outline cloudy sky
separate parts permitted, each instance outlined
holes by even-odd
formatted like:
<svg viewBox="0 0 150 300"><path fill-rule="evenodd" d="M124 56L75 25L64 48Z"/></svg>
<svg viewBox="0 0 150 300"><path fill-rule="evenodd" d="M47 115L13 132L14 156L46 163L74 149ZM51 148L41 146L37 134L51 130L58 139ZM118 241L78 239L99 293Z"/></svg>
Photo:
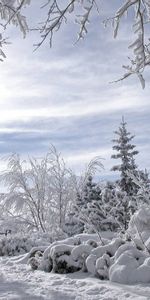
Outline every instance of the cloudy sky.
<svg viewBox="0 0 150 300"><path fill-rule="evenodd" d="M12 44L7 46L6 50L7 58L0 66L0 151L1 157L14 151L23 155L40 156L45 154L50 144L54 144L68 162L77 172L84 168L84 164L97 155L102 156L105 170L102 174L104 178L113 176L110 169L114 163L110 158L112 151L112 140L114 136L114 132L118 127L121 121L122 115L124 115L129 131L136 135L134 141L140 153L137 157L137 162L140 168L150 168L150 162L148 157L150 142L150 129L149 124L150 110L149 87L150 82L148 74L145 75L147 81L145 90L143 91L137 79L131 78L119 83L112 84L108 83L119 78L123 73L121 66L127 62L128 51L127 46L132 39L130 19L123 20L118 39L114 41L111 27L103 28L102 21L108 16L112 16L115 9L120 1L112 1L110 7L110 1L106 0L101 3L102 18L93 15L89 28L89 32L85 40L75 44L78 26L70 21L54 37L52 50L49 48L48 41L38 50L33 53L33 44L39 41L39 35L35 32L29 33L27 38L23 40L21 34L13 28L9 28L7 34L11 40ZM44 13L37 8L43 1L33 1L32 7L26 10L28 21L31 27L42 18Z"/></svg>

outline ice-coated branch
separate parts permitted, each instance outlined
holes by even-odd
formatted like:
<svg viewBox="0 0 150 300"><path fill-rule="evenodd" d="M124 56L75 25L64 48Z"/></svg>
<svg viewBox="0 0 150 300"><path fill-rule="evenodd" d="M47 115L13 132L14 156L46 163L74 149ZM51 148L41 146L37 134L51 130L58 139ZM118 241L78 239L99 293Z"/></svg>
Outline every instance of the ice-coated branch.
<svg viewBox="0 0 150 300"><path fill-rule="evenodd" d="M69 0L66 5L62 5L62 1L56 0L50 1L50 0L43 6L46 7L47 5L48 9L47 17L46 19L38 29L41 35L41 41L37 44L36 45L36 49L40 47L48 37L49 41L50 47L52 46L52 41L54 32L56 32L60 29L63 24L63 23L67 23L67 20L69 16L69 14L74 14L74 19L77 24L79 24L80 30L79 28L78 37L77 41L78 40L84 38L88 31L87 29L87 25L90 21L89 20L90 14L94 7L97 9L97 6L95 0ZM79 14L78 15L78 11L83 12Z"/></svg>
<svg viewBox="0 0 150 300"><path fill-rule="evenodd" d="M150 0L127 0L123 6L118 10L115 17L113 21L114 29L114 37L116 37L117 36L121 18L126 13L127 13L130 8L134 8L134 22L132 27L135 36L135 40L127 47L133 51L133 58L129 58L130 64L128 65L123 65L123 67L126 71L122 78L121 77L118 81L117 79L116 82L121 81L132 75L137 75L139 79L143 89L145 88L145 81L143 77L143 73L145 69L146 66L150 65L150 56L149 41L147 44L146 41L145 25L149 22L150 18Z"/></svg>
<svg viewBox="0 0 150 300"><path fill-rule="evenodd" d="M3 61L6 56L3 50L2 49L3 45L7 43L6 40L6 38L3 38L3 36L9 24L10 25L11 24L17 26L23 34L24 39L28 30L28 26L26 20L26 18L21 12L22 9L25 5L30 4L31 0L1 0L0 3L0 17L1 21L0 25L1 29L0 36L0 61Z"/></svg>
<svg viewBox="0 0 150 300"><path fill-rule="evenodd" d="M123 65L125 72L123 76L114 82L121 81L133 75L137 76L143 88L145 87L145 81L143 75L146 67L150 65L150 44L146 32L146 27L150 20L150 0L123 0L125 1L116 12L113 18L108 17L105 23L106 24L108 20L112 21L114 29L114 37L117 36L122 18L131 10L133 10L133 24L132 28L135 38L130 44L128 48L134 54L129 59L129 65ZM84 38L88 31L88 27L91 18L95 13L95 12L99 14L99 5L103 8L102 1L90 0L44 0L46 1L41 8L46 9L46 18L39 25L35 25L35 29L40 33L40 41L35 46L35 50L44 44L44 42L48 40L51 48L52 45L53 37L56 32L62 28L63 24L67 23L68 20L73 21L79 25L77 41ZM30 4L32 0L0 0L0 28L2 29L0 33L0 57L2 61L6 57L2 49L2 46L5 42L3 35L9 24L13 24L19 28L25 37L28 30L28 25L26 20L26 16L22 15L22 10L25 6ZM39 5L37 0L37 5Z"/></svg>

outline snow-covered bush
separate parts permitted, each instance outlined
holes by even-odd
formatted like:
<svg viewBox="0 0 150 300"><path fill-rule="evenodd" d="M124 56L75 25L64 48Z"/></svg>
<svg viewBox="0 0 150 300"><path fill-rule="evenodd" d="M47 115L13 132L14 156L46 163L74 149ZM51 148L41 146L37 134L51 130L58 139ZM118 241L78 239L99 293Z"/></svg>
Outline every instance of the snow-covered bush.
<svg viewBox="0 0 150 300"><path fill-rule="evenodd" d="M138 210L132 217L129 224L129 228L128 230L132 236L133 234L134 236L138 234L138 230L140 230L140 233L144 235L147 232L149 232L150 235L150 207L147 205L142 205Z"/></svg>
<svg viewBox="0 0 150 300"><path fill-rule="evenodd" d="M121 238L117 237L109 241L105 239L99 242L94 240L88 239L89 235L81 234L80 238L77 236L61 241L54 242L47 248L35 248L28 256L29 260L28 262L33 270L43 270L49 272L53 271L53 272L62 274L75 272L80 270L85 272L87 271L102 280L108 280L120 283L129 284L141 282L150 282L150 259L149 254L146 250L139 247L139 242L135 243L132 239L131 241L127 240L125 236ZM147 240L147 247L150 243Z"/></svg>
<svg viewBox="0 0 150 300"><path fill-rule="evenodd" d="M58 273L71 273L76 271L81 270L85 272L88 271L95 275L96 275L102 279L108 278L108 270L111 263L111 258L115 253L119 246L123 244L123 240L119 238L116 238L111 241L105 240L105 245L100 244L103 242L94 241L96 240L88 239L89 235L84 234L80 235L81 239L77 236L73 238L69 238L65 240L52 243L44 252L42 257L35 253L34 257L30 255L29 263L33 269L39 269L47 271L53 270L53 272Z"/></svg>
<svg viewBox="0 0 150 300"><path fill-rule="evenodd" d="M121 255L116 254L116 258L114 263L110 268L109 272L109 276L110 280L115 282L127 284L131 284L140 282L147 283L145 282L150 282L150 258L142 251L138 250L135 246L130 246L132 247L127 250L127 249L121 253Z"/></svg>
<svg viewBox="0 0 150 300"><path fill-rule="evenodd" d="M47 246L49 245L49 240L47 234L46 236L35 234L28 236L30 235L12 234L7 235L9 236L4 236L0 238L0 256L11 256L27 253L34 247L36 247L40 245Z"/></svg>
<svg viewBox="0 0 150 300"><path fill-rule="evenodd" d="M87 269L85 266L85 261L87 257L90 253L92 249L97 246L97 239L96 235L93 236L93 240L92 240L88 238L92 236L87 234L86 234L81 235L83 234L77 236L69 238L66 239L61 241L57 241L51 244L44 252L42 258L40 256L40 258L35 255L33 259L30 254L28 263L30 264L32 269L37 269L35 268L49 272L52 270L57 273L63 273L74 272L80 270L86 271Z"/></svg>
<svg viewBox="0 0 150 300"><path fill-rule="evenodd" d="M23 253L29 252L31 248L35 246L34 241L28 238L30 237L21 237L14 235L12 236L4 237L0 239L0 256L11 256Z"/></svg>
<svg viewBox="0 0 150 300"><path fill-rule="evenodd" d="M108 274L109 268L111 264L111 261L113 261L113 257L115 254L117 250L124 242L123 240L119 238L116 238L104 245L100 245L96 248L92 250L90 255L87 258L86 262L87 270L94 275L95 275L101 279L108 279Z"/></svg>
<svg viewBox="0 0 150 300"><path fill-rule="evenodd" d="M57 245L52 247L50 253L49 257L52 259L53 264L53 268L52 270L56 273L71 273L79 270L80 268L80 267L79 263L72 259L71 252L73 248L73 246L62 244L61 245Z"/></svg>

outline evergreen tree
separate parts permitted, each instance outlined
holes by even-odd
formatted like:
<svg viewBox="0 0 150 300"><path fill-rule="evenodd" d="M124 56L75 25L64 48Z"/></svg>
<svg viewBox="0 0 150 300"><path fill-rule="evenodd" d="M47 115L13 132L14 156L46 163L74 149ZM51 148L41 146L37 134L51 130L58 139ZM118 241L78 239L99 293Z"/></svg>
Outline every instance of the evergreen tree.
<svg viewBox="0 0 150 300"><path fill-rule="evenodd" d="M82 211L82 215L84 211L85 218L87 218L87 222L85 222L85 230L87 230L89 232L97 231L97 232L101 230L105 230L104 225L103 227L103 222L105 219L106 218L105 213L103 206L102 199L102 192L98 184L93 183L92 181L92 177L90 175L90 179L89 177L85 190L85 196L87 201L87 205L83 212Z"/></svg>
<svg viewBox="0 0 150 300"><path fill-rule="evenodd" d="M105 212L106 219L103 222L103 226L108 230L115 231L117 230L119 225L118 224L116 217L116 208L117 204L116 193L116 187L114 183L109 182L108 181L104 187L103 186L102 194L102 198L103 208Z"/></svg>
<svg viewBox="0 0 150 300"><path fill-rule="evenodd" d="M127 196L126 192L121 190L117 185L107 182L107 183L103 190L103 197L102 195L103 201L103 205L106 216L106 219L103 224L105 224L109 230L114 231L121 230L125 231L128 227L128 225L130 218L131 210L130 205L131 205L130 201L132 197Z"/></svg>
<svg viewBox="0 0 150 300"><path fill-rule="evenodd" d="M128 196L127 196L126 192L124 192L120 190L116 189L115 195L115 199L116 203L114 210L114 217L117 222L118 225L121 230L125 231L127 230L131 215L130 201L130 197Z"/></svg>
<svg viewBox="0 0 150 300"><path fill-rule="evenodd" d="M84 229L84 223L80 221L79 216L79 214L78 214L76 209L74 207L72 211L72 212L69 213L64 227L63 230L69 237L77 234L83 233Z"/></svg>
<svg viewBox="0 0 150 300"><path fill-rule="evenodd" d="M64 232L68 234L68 236L74 236L72 235L83 233L84 229L84 223L80 218L80 213L84 206L84 201L79 192L77 192L76 199L75 198L75 203L71 211L68 215L64 228Z"/></svg>
<svg viewBox="0 0 150 300"><path fill-rule="evenodd" d="M84 188L83 197L83 204L84 202L83 207L86 208L87 208L88 204L89 202L90 204L93 200L97 200L99 198L99 194L101 193L100 189L98 189L97 184L93 182L93 178L90 174L90 176L88 176L87 181Z"/></svg>
<svg viewBox="0 0 150 300"><path fill-rule="evenodd" d="M102 206L102 196L100 187L95 183L93 182L93 178L90 174L88 177L83 190L82 194L77 193L76 201L73 210L73 214L71 220L70 218L69 228L73 231L75 227L78 228L78 233L84 232L82 231L84 230L90 232L96 231L100 230L100 229L102 225L101 221L105 219L105 217ZM78 225L73 223L76 219L78 224Z"/></svg>
<svg viewBox="0 0 150 300"><path fill-rule="evenodd" d="M94 224L93 225L91 214L91 206L92 206L94 201L98 201L100 200L100 196L101 190L99 189L98 188L97 184L93 182L93 178L90 174L87 179L83 190L82 197L82 208L81 206L79 215L80 221L83 221L84 223L84 231L92 232Z"/></svg>
<svg viewBox="0 0 150 300"><path fill-rule="evenodd" d="M131 142L134 137L131 133L127 131L126 126L127 124L122 117L122 121L118 130L119 131L114 131L117 136L117 138L113 140L114 144L115 144L112 149L117 151L117 154L113 154L110 158L116 159L120 159L121 163L119 165L115 165L112 169L113 171L117 171L121 172L121 178L119 182L120 189L124 192L126 192L127 196L131 196L136 194L137 192L137 187L134 183L130 176L128 176L128 172L130 172L135 175L136 175L137 171L137 165L136 167L134 156L138 154L138 150L135 150L135 145L131 144Z"/></svg>

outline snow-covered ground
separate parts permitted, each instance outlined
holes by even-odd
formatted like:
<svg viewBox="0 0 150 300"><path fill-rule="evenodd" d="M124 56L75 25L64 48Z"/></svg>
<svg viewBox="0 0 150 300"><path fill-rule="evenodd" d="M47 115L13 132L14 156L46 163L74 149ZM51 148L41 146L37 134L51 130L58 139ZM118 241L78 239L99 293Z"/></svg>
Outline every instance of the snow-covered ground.
<svg viewBox="0 0 150 300"><path fill-rule="evenodd" d="M72 274L62 275L51 273L46 273L42 271L32 271L29 265L17 263L15 258L0 258L0 299L3 300L37 300L42 300L46 299L53 300L99 300L103 299L108 300L130 300L134 299L143 300L150 299L150 285L122 285L114 283L107 281L102 281L96 278L92 278L90 274L86 273L78 272Z"/></svg>

